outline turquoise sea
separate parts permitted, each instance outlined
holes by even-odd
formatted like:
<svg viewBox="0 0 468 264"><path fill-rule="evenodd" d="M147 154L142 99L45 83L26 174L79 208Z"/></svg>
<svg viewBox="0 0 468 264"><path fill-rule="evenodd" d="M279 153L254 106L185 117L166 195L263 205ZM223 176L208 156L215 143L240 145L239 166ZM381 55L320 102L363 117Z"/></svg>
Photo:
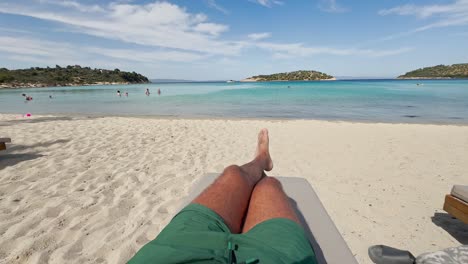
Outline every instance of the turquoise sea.
<svg viewBox="0 0 468 264"><path fill-rule="evenodd" d="M202 117L257 118L346 120L357 121L418 123L468 123L468 80L354 80L344 81L309 82L228 83L217 82L213 83L177 83L107 86L58 87L18 89L0 89L0 113L63 114L132 115L153 116ZM22 92L32 96L34 100L25 102ZM144 95L147 87L151 92L150 96ZM122 91L122 97L117 96L117 90ZM162 91L161 95L156 94L158 89ZM125 92L130 93L127 98Z"/></svg>

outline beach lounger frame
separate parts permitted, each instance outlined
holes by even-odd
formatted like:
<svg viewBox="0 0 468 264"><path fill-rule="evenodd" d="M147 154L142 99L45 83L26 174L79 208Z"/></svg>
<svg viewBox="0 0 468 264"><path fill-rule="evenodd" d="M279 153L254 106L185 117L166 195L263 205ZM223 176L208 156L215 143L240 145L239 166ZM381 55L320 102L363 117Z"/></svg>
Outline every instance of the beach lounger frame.
<svg viewBox="0 0 468 264"><path fill-rule="evenodd" d="M455 185L452 189L451 193L446 195L444 204L443 209L451 215L465 223L468 224L468 186L459 185Z"/></svg>
<svg viewBox="0 0 468 264"><path fill-rule="evenodd" d="M299 214L301 221L306 228L306 232L310 242L314 249L319 264L336 264L334 263L358 264L354 256L325 209L317 195L308 181L302 178L292 177L277 177L282 184L285 191L292 200L292 202ZM203 190L215 180L219 173L209 173L197 182L191 190L189 194L183 202L182 206L186 205L190 202Z"/></svg>
<svg viewBox="0 0 468 264"><path fill-rule="evenodd" d="M11 141L11 139L9 138L0 138L0 151L2 150L6 150L6 143L10 143Z"/></svg>

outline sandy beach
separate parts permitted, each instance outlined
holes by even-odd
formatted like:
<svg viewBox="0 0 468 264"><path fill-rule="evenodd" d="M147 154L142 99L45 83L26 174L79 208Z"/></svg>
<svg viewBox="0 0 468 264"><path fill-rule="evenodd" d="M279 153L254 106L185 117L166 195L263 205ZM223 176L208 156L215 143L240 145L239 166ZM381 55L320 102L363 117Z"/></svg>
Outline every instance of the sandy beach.
<svg viewBox="0 0 468 264"><path fill-rule="evenodd" d="M141 247L156 236L170 219L193 184L207 172L219 172L227 165L244 163L253 157L258 129L265 127L270 131L272 157L276 166L269 175L304 177L312 184L337 227L360 263L371 263L366 249L373 244L382 244L410 250L414 255L468 243L468 227L457 220L453 219L442 210L443 200L453 184L468 184L468 126L444 125L359 123L304 120L279 121L269 120L173 119L132 117L36 116L26 119L18 115L0 114L0 137L12 137L7 151L0 152L0 263L124 263Z"/></svg>

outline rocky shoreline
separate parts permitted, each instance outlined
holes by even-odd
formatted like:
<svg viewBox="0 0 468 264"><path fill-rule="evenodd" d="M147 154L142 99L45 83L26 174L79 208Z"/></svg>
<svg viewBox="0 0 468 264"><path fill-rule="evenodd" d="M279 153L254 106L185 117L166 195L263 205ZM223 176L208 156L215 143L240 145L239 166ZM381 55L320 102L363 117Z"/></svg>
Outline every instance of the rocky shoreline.
<svg viewBox="0 0 468 264"><path fill-rule="evenodd" d="M0 89L10 89L29 88L33 88L54 87L66 87L71 86L69 87L82 86L105 85L128 85L132 83L126 82L97 82L95 83L89 83L81 84L73 83L69 83L62 85L51 85L40 83L18 83L0 84Z"/></svg>
<svg viewBox="0 0 468 264"><path fill-rule="evenodd" d="M409 80L437 80L452 79L456 79L458 78L446 77L399 77L396 79Z"/></svg>

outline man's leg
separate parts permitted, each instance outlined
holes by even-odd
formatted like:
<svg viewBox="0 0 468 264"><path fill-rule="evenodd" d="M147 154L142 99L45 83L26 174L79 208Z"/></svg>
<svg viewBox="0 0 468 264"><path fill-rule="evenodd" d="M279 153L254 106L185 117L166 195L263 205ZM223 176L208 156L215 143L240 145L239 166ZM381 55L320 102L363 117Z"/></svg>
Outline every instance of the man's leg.
<svg viewBox="0 0 468 264"><path fill-rule="evenodd" d="M281 183L276 179L272 177L264 177L255 187L252 194L247 214L243 227L242 234L248 231L258 224L267 220L275 218L286 218L294 221L301 225L300 221L285 192L283 191Z"/></svg>
<svg viewBox="0 0 468 264"><path fill-rule="evenodd" d="M280 182L276 179L272 177L265 177L257 183L252 193L246 218L243 227L242 238L256 245L262 245L257 247L248 247L248 243L241 244L238 252L240 256L254 257L261 261L261 263L317 263L314 251L311 245L306 232L299 219L294 208L290 203L290 200L283 190Z"/></svg>
<svg viewBox="0 0 468 264"><path fill-rule="evenodd" d="M257 183L263 176L265 171L271 171L273 164L269 152L269 144L268 131L262 128L258 136L258 141L256 153L256 157L250 162L241 166L233 165L227 167L219 177L191 203L200 204L209 208L221 216L227 225L233 233L240 233L253 189Z"/></svg>

